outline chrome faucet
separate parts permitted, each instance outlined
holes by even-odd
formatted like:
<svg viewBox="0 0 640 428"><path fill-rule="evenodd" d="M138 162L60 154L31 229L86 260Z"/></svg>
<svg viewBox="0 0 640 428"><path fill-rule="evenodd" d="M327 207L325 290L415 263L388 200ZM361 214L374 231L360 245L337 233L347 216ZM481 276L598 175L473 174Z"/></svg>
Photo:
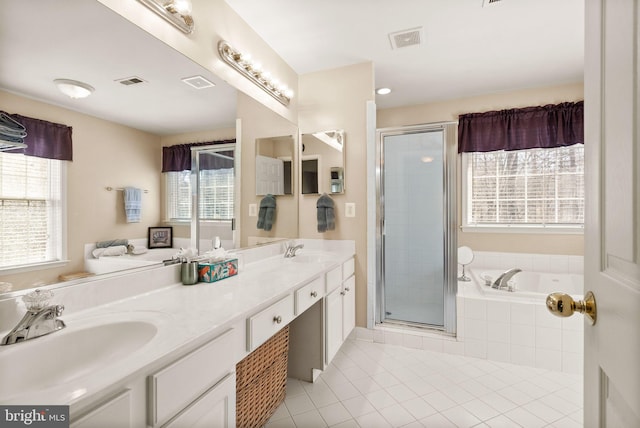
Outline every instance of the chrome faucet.
<svg viewBox="0 0 640 428"><path fill-rule="evenodd" d="M304 248L304 244L300 244L293 246L286 242L285 246L285 250L284 257L287 258L291 258L296 256L296 252L300 249Z"/></svg>
<svg viewBox="0 0 640 428"><path fill-rule="evenodd" d="M8 345L13 344L49 334L62 329L66 327L64 321L57 318L64 311L64 306L60 305L45 305L54 294L50 291L43 291L39 289L24 296L23 299L27 307L27 312L16 326L0 341L0 345Z"/></svg>
<svg viewBox="0 0 640 428"><path fill-rule="evenodd" d="M513 268L508 270L503 273L493 282L492 287L498 289L504 288L508 288L508 281L515 275L522 270L518 268Z"/></svg>

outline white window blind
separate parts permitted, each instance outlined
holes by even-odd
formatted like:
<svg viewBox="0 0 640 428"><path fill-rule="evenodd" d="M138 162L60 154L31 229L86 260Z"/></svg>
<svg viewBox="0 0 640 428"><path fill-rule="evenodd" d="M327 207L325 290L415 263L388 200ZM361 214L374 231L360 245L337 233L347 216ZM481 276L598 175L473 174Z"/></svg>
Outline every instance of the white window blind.
<svg viewBox="0 0 640 428"><path fill-rule="evenodd" d="M204 170L200 172L200 187L199 204L200 216L202 220L232 220L234 212L234 171L232 167L228 169L220 169ZM183 171L179 172L166 172L167 202L167 218L171 221L189 221L191 217L191 196L190 171Z"/></svg>
<svg viewBox="0 0 640 428"><path fill-rule="evenodd" d="M573 146L548 149L536 149L465 154L466 158L466 181L465 226L554 226L581 227L584 222L584 147L581 143Z"/></svg>
<svg viewBox="0 0 640 428"><path fill-rule="evenodd" d="M62 190L61 161L0 152L0 268L12 268L62 260L63 205L61 199Z"/></svg>

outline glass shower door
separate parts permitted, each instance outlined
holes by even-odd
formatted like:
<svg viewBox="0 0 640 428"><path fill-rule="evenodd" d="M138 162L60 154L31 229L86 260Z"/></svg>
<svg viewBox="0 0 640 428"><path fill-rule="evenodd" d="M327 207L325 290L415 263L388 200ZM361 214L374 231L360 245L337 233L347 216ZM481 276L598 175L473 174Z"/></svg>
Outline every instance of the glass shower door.
<svg viewBox="0 0 640 428"><path fill-rule="evenodd" d="M238 248L238 236L236 232L235 221L237 208L235 199L237 191L236 176L235 171L236 167L235 144L220 144L209 146L194 146L191 150L192 155L191 186L192 197L191 246L198 249L200 254L210 250L216 245L216 238L220 239L220 244L226 249Z"/></svg>
<svg viewBox="0 0 640 428"><path fill-rule="evenodd" d="M443 327L445 323L445 283L446 279L445 246L445 169L444 130L438 130L382 136L382 173L383 251L383 298L380 320L423 324L436 327Z"/></svg>

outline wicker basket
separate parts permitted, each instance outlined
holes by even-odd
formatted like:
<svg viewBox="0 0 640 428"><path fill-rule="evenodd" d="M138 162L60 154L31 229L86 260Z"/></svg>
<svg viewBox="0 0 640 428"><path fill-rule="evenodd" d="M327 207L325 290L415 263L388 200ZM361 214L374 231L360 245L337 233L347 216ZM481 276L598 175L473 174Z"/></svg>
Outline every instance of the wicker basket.
<svg viewBox="0 0 640 428"><path fill-rule="evenodd" d="M262 427L268 420L284 399L286 390L289 340L289 327L286 326L236 365L236 428L255 428Z"/></svg>

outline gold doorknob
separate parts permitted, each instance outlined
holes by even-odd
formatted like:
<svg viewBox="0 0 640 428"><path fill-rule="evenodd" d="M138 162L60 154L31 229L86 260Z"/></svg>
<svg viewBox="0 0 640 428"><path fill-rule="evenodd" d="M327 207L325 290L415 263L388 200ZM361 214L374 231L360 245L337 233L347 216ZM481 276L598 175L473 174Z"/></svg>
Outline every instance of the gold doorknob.
<svg viewBox="0 0 640 428"><path fill-rule="evenodd" d="M577 312L585 314L590 321L591 325L595 325L597 311L595 297L591 291L588 291L585 295L584 300L575 301L571 296L565 293L557 292L549 294L546 299L546 305L549 311L553 314L560 317L568 317Z"/></svg>

